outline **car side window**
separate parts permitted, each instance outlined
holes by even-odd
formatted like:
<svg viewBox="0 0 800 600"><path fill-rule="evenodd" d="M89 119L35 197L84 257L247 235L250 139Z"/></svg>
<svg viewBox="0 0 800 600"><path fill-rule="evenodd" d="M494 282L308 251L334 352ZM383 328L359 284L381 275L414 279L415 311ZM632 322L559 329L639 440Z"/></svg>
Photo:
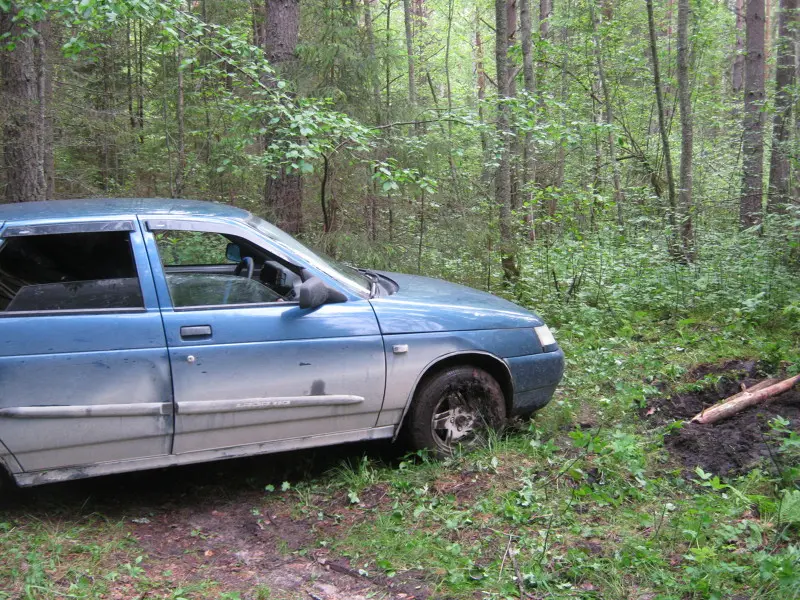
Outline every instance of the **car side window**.
<svg viewBox="0 0 800 600"><path fill-rule="evenodd" d="M235 305L262 304L290 300L285 292L272 283L275 275L269 265L271 257L264 252L260 252L239 238L212 232L173 230L160 230L154 233L159 254L173 306L177 308L204 308ZM240 261L229 260L229 247L235 244L237 257L241 252Z"/></svg>
<svg viewBox="0 0 800 600"><path fill-rule="evenodd" d="M18 236L5 239L0 247L0 309L5 313L93 310L142 309L144 305L128 231L110 231Z"/></svg>

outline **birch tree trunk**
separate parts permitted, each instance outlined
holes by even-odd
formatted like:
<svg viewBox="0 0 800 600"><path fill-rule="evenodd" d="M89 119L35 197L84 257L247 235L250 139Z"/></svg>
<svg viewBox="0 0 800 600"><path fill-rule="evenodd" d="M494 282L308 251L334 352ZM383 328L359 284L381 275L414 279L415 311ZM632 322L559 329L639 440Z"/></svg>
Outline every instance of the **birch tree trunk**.
<svg viewBox="0 0 800 600"><path fill-rule="evenodd" d="M693 227L693 201L692 197L693 185L693 129L690 78L689 70L690 62L690 54L688 28L690 13L690 0L678 0L678 41L677 56L678 60L677 71L681 132L681 153L680 162L678 203L680 211L680 228L682 251L687 262L692 262L694 258Z"/></svg>
<svg viewBox="0 0 800 600"><path fill-rule="evenodd" d="M523 74L524 88L527 94L528 105L531 111L530 120L535 123L536 115L536 108L533 102L536 91L535 73L534 69L532 45L532 29L531 0L520 0L520 26L521 46L523 62ZM524 191L524 199L530 203L532 199L532 188L534 183L535 165L535 150L531 130L526 130L524 137L522 175L522 184Z"/></svg>
<svg viewBox="0 0 800 600"><path fill-rule="evenodd" d="M734 53L731 70L731 79L732 89L735 94L741 93L744 85L744 50L745 46L744 39L744 25L745 21L744 14L744 0L735 0L735 6L734 4L736 35Z"/></svg>

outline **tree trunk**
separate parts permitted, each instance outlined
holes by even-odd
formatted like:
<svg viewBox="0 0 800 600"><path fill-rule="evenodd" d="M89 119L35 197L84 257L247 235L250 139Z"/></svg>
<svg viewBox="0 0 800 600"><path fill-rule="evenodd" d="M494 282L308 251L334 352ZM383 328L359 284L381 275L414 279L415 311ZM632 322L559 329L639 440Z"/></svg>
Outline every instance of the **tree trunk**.
<svg viewBox="0 0 800 600"><path fill-rule="evenodd" d="M367 40L367 47L369 52L370 66L377 66L376 45L374 31L372 11L372 2L375 0L363 0L364 8L364 17L365 29ZM370 68L370 76L371 90L375 113L375 120L380 125L384 124L382 106L380 94L380 83L377 69Z"/></svg>
<svg viewBox="0 0 800 600"><path fill-rule="evenodd" d="M295 61L295 52L298 40L299 26L299 0L266 0L265 53L268 60L283 76L290 74ZM270 209L278 227L291 234L298 234L302 229L302 178L298 172L290 172L282 166L277 176L267 176L265 188L265 203Z"/></svg>
<svg viewBox="0 0 800 600"><path fill-rule="evenodd" d="M45 200L47 196L47 183L45 175L44 142L45 138L43 112L47 108L43 105L44 97L41 93L36 70L36 37L23 36L23 28L13 21L17 9L13 6L11 11L0 11L0 34L8 34L16 39L14 50L0 52L0 92L5 113L5 122L3 128L3 139L6 174L5 198L7 202L19 202Z"/></svg>
<svg viewBox="0 0 800 600"><path fill-rule="evenodd" d="M536 108L533 102L536 91L535 73L534 69L532 45L532 27L531 0L520 0L520 32L523 63L523 75L524 87L527 94L527 103L532 113L531 117L535 120L536 116ZM522 184L524 192L524 199L530 204L533 196L532 189L534 184L535 162L535 150L531 130L526 130L524 138L522 173Z"/></svg>
<svg viewBox="0 0 800 600"><path fill-rule="evenodd" d="M483 59L484 60L482 39L480 29L480 23L479 14L476 14L475 33L475 62L476 80L478 104L478 115L480 124L483 125L484 121L484 103L486 91L486 76ZM488 137L482 126L481 129L481 144L484 157L488 149Z"/></svg>
<svg viewBox="0 0 800 600"><path fill-rule="evenodd" d="M553 4L552 0L540 0L539 30L542 39L546 39L549 37L550 25L550 19L552 15L553 8Z"/></svg>
<svg viewBox="0 0 800 600"><path fill-rule="evenodd" d="M510 126L509 154L511 191L511 211L518 211L522 205L521 194L521 166L519 160L523 154L523 146L516 126ZM509 50L516 44L517 16L517 0L506 0L506 24L508 35L508 48ZM517 94L516 85L516 64L507 53L507 76L508 80L506 93L508 98L515 98Z"/></svg>
<svg viewBox="0 0 800 600"><path fill-rule="evenodd" d="M412 23L412 17L410 4L410 0L403 0L406 51L407 55L408 73L408 92L409 102L413 110L417 102L415 69L414 58L413 44Z"/></svg>
<svg viewBox="0 0 800 600"><path fill-rule="evenodd" d="M505 0L495 0L495 50L498 99L496 128L497 132L499 152L499 164L497 168L495 186L495 201L499 208L501 248L501 261L506 283L510 283L516 280L519 273L514 250L511 211L511 183L509 109L507 102L509 88L507 4Z"/></svg>
<svg viewBox="0 0 800 600"><path fill-rule="evenodd" d="M763 107L765 98L764 83L765 64L764 57L765 30L764 23L764 0L746 0L746 45L744 95L744 128L742 152L743 158L743 172L740 205L740 225L743 230L761 223L763 186Z"/></svg>
<svg viewBox="0 0 800 600"><path fill-rule="evenodd" d="M678 67L677 72L681 130L680 185L678 197L678 203L680 211L680 226L682 249L683 254L687 262L692 262L694 258L693 229L693 202L692 198L693 178L693 129L691 95L689 70L690 66L690 54L688 28L690 13L690 0L678 0Z"/></svg>
<svg viewBox="0 0 800 600"><path fill-rule="evenodd" d="M139 139L140 143L144 143L144 127L145 123L144 116L144 61L143 20L138 18L139 31L138 36L137 67L138 65L137 84L137 121L139 129Z"/></svg>
<svg viewBox="0 0 800 600"><path fill-rule="evenodd" d="M674 257L680 257L675 242L675 236L677 232L676 215L676 197L675 186L668 134L659 66L657 40L653 11L653 0L646 0L647 7L651 57L658 116L658 120L668 186L668 201L667 218L671 230L668 239L669 254Z"/></svg>
<svg viewBox="0 0 800 600"><path fill-rule="evenodd" d="M611 164L615 203L617 207L617 224L623 226L623 213L624 197L621 187L621 181L616 154L616 144L613 129L613 111L610 92L606 77L602 52L602 43L598 31L598 25L595 13L594 0L590 1L590 16L592 21L594 48L597 70L603 96L604 112L609 150L609 159Z"/></svg>
<svg viewBox="0 0 800 600"><path fill-rule="evenodd" d="M51 38L51 23L46 20L39 23L39 36L35 38L37 85L39 100L39 115L43 134L42 141L42 150L43 168L46 187L46 199L50 200L55 197L54 129L52 116L53 110L52 102L53 94L53 85L52 68L50 64L49 45Z"/></svg>
<svg viewBox="0 0 800 600"><path fill-rule="evenodd" d="M744 85L744 65L745 57L744 53L745 49L744 36L745 23L744 12L744 4L745 0L735 0L735 19L736 35L735 48L731 71L731 77L732 89L735 94L741 93Z"/></svg>
<svg viewBox="0 0 800 600"><path fill-rule="evenodd" d="M795 80L795 49L794 36L798 23L798 0L781 0L779 17L777 45L777 62L775 80L775 110L773 121L772 149L769 180L768 207L769 213L782 212L791 201L789 147L792 113L792 90Z"/></svg>
<svg viewBox="0 0 800 600"><path fill-rule="evenodd" d="M182 198L184 189L184 179L186 168L185 135L184 102L184 70L182 66L183 58L183 31L179 32L179 41L176 52L177 72L177 93L176 104L177 138L176 142L177 148L177 168L175 178L175 195Z"/></svg>

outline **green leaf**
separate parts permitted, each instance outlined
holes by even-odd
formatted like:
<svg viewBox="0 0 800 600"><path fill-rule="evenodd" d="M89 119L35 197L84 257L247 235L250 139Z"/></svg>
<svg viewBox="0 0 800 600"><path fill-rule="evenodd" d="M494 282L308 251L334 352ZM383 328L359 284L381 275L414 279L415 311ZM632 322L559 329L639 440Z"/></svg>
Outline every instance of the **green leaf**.
<svg viewBox="0 0 800 600"><path fill-rule="evenodd" d="M781 500L779 515L779 522L787 524L795 524L800 523L800 490L786 490Z"/></svg>

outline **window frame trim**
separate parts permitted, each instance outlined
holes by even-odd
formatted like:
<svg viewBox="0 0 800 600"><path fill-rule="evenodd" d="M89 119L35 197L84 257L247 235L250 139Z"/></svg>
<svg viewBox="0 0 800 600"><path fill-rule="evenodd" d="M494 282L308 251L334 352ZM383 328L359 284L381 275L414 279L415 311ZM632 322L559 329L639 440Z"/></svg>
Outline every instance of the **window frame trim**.
<svg viewBox="0 0 800 600"><path fill-rule="evenodd" d="M256 308L283 307L299 306L299 301L294 300L290 301L282 301L255 303L222 304L202 305L173 307L173 311L177 313L182 313L186 312L234 309L238 310Z"/></svg>
<svg viewBox="0 0 800 600"><path fill-rule="evenodd" d="M8 225L3 229L1 234L2 238L13 237L22 237L46 235L60 235L78 233L131 232L136 230L134 222L128 219L122 220L87 221L79 222L69 222L23 225Z"/></svg>
<svg viewBox="0 0 800 600"><path fill-rule="evenodd" d="M114 308L98 308L76 309L29 311L20 311L10 312L0 311L0 319L14 318L19 317L41 317L64 316L82 316L118 314L133 314L148 313L148 308L144 307Z"/></svg>

